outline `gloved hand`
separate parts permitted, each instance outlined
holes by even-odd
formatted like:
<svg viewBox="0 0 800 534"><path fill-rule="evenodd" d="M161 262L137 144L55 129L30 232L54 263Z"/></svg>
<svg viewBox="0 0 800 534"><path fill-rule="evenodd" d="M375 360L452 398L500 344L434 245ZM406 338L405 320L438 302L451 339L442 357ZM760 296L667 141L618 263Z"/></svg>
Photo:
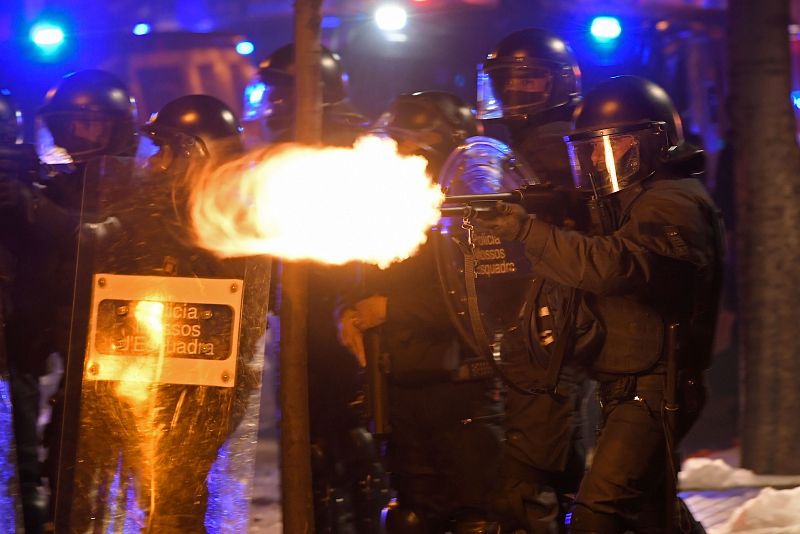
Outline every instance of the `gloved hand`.
<svg viewBox="0 0 800 534"><path fill-rule="evenodd" d="M363 331L382 325L386 318L387 297L379 295L373 295L358 302L352 307L344 309L337 320L338 335L340 343L356 356L358 362L363 368L366 364L366 360L363 337Z"/></svg>
<svg viewBox="0 0 800 534"><path fill-rule="evenodd" d="M505 241L509 241L521 239L526 235L530 223L531 217L521 205L498 201L491 210L480 212L472 221L476 229L482 232L490 233Z"/></svg>

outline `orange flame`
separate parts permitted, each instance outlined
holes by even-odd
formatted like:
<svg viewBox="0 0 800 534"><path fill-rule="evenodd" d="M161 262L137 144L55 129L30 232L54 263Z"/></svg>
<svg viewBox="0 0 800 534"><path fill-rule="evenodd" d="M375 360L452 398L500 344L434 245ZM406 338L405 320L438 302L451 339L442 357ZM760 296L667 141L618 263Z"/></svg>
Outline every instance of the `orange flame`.
<svg viewBox="0 0 800 534"><path fill-rule="evenodd" d="M116 386L116 394L135 404L141 404L148 400L151 383L158 382L158 377L163 367L164 353L163 355L164 333L163 316L164 306L163 302L145 300L135 303L133 313L140 328L147 334L149 343L157 352L154 356L158 358L155 366L150 362L143 360L141 365L131 364L124 369L122 377Z"/></svg>
<svg viewBox="0 0 800 534"><path fill-rule="evenodd" d="M391 140L368 136L360 138L352 148L279 145L243 157L202 176L193 186L190 207L194 230L200 244L222 256L272 255L292 260L309 260L338 265L357 260L383 267L411 256L426 239L426 231L439 220L443 195L441 190L426 174L426 160L422 157L397 155L397 144Z"/></svg>

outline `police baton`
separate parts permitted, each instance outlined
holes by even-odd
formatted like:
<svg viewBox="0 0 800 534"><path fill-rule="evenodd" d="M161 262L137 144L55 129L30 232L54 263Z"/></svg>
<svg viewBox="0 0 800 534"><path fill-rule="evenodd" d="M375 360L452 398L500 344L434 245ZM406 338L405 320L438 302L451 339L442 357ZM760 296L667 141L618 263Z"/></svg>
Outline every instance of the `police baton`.
<svg viewBox="0 0 800 534"><path fill-rule="evenodd" d="M666 449L666 458L665 487L666 495L665 504L666 508L665 525L665 531L669 534L676 532L677 469L675 463L674 449L675 445L675 434L677 430L677 417L679 408L678 399L678 361L680 349L679 342L679 323L673 323L668 326L666 352L667 359L662 417L663 419Z"/></svg>

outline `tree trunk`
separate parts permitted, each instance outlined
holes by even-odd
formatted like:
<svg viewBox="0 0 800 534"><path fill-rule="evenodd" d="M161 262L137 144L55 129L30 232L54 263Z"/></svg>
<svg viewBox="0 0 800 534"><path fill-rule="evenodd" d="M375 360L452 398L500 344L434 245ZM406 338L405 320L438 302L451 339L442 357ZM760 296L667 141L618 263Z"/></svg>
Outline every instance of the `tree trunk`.
<svg viewBox="0 0 800 534"><path fill-rule="evenodd" d="M282 273L280 387L281 415L281 466L283 531L292 534L307 534L315 531L312 489L308 393L307 317L308 313L307 266L301 262L284 262ZM321 0L295 0L295 137L298 142L313 144L320 142L322 128L322 96L320 78L321 45L320 40Z"/></svg>
<svg viewBox="0 0 800 534"><path fill-rule="evenodd" d="M740 351L742 358L741 374L744 394L742 414L742 465L763 474L800 474L800 424L796 423L800 412L800 336L798 332L798 311L800 307L800 156L796 142L795 121L790 102L791 81L788 26L790 21L788 0L731 0L729 6L730 25L731 111L733 122L736 178L737 215L736 256L739 296Z"/></svg>

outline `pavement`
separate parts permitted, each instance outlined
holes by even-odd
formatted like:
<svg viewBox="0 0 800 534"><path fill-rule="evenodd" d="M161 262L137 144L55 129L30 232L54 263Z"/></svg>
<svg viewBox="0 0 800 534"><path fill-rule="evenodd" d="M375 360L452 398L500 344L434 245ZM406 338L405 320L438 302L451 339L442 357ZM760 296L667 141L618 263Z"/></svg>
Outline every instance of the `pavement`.
<svg viewBox="0 0 800 534"><path fill-rule="evenodd" d="M282 530L280 498L279 446L277 440L273 437L263 437L259 438L256 455L256 472L253 490L253 497L251 503L251 514L249 534L280 534Z"/></svg>
<svg viewBox="0 0 800 534"><path fill-rule="evenodd" d="M253 499L251 505L251 518L249 534L280 534L282 530L280 500L279 446L275 437L261 437L257 447L256 470ZM695 517L707 529L718 527L727 521L736 509L759 494L763 487L757 486L716 489L696 489L680 492L681 496ZM720 456L732 462L735 453L727 452Z"/></svg>

